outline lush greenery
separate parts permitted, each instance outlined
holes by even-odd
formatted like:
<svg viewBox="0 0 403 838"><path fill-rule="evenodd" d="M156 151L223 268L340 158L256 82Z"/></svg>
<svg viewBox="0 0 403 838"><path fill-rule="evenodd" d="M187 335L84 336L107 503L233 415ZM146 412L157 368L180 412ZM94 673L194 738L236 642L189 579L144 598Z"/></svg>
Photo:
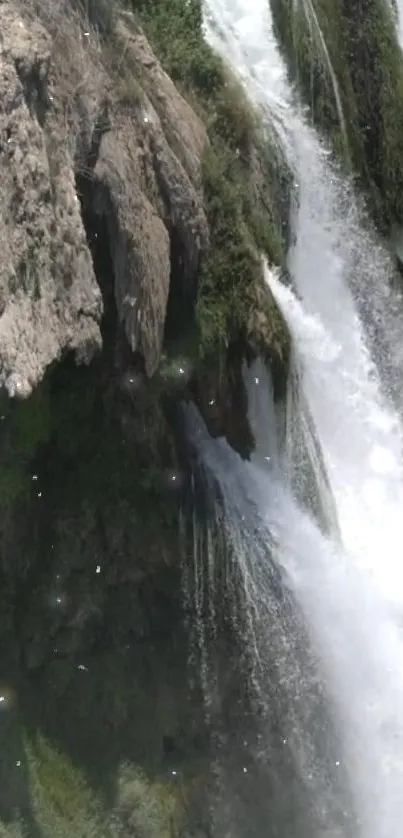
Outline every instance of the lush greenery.
<svg viewBox="0 0 403 838"><path fill-rule="evenodd" d="M285 257L288 210L289 174L271 127L263 129L261 116L254 111L240 84L206 42L203 31L201 0L130 0L134 9L164 67L205 122L211 142L204 159L204 182L207 214L211 233L211 250L204 258L199 279L199 296L197 318L200 332L198 347L202 355L216 350L217 344L223 347L246 331L246 318L251 306L250 290L261 278L260 252L265 252L271 262L283 265ZM273 302L271 323L277 346L285 348L287 337L283 322Z"/></svg>
<svg viewBox="0 0 403 838"><path fill-rule="evenodd" d="M108 809L101 798L92 791L83 774L59 751L40 735L24 736L17 766L11 769L19 779L20 792L15 796L16 804L14 817L7 822L0 820L0 838L21 838L28 834L48 838L119 838L129 835L144 836L144 838L177 838L181 813L181 795L177 785L151 783L144 774L130 764L122 764L119 770L116 797L113 807ZM17 805L25 800L30 804Z"/></svg>
<svg viewBox="0 0 403 838"><path fill-rule="evenodd" d="M394 221L403 222L403 157L401 153L401 138L403 134L403 64L397 38L394 15L390 4L380 0L310 0L296 3L291 0L271 0L276 26L287 57L292 75L297 78L318 124L326 130L345 165L357 172L370 198L370 205L377 222L386 232Z"/></svg>

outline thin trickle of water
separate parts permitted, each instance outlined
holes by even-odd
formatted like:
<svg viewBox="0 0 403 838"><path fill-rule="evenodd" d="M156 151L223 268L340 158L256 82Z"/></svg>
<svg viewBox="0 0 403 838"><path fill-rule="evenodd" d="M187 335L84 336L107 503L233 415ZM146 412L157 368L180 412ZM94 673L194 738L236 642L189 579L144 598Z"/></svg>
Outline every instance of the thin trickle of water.
<svg viewBox="0 0 403 838"><path fill-rule="evenodd" d="M349 158L349 143L346 125L338 82L331 60L327 46L316 12L314 4L311 0L302 0L302 4L306 18L307 19L311 34L316 41L322 54L331 82L340 126L342 134L344 149Z"/></svg>
<svg viewBox="0 0 403 838"><path fill-rule="evenodd" d="M310 511L323 529L334 534L338 532L337 514L323 459L310 412L301 388L296 360L292 361L288 380L286 404L275 405L271 377L265 363L260 359L256 359L250 368L244 368L244 378L248 399L249 420L256 446L251 458L258 466L278 471L278 477L284 480L304 507Z"/></svg>

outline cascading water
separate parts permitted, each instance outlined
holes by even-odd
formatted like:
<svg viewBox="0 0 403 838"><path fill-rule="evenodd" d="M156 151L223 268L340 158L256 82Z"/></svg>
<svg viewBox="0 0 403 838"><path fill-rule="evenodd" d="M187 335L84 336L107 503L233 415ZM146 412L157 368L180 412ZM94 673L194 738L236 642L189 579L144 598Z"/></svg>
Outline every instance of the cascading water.
<svg viewBox="0 0 403 838"><path fill-rule="evenodd" d="M314 4L311 0L303 0L303 8L310 30L313 35L314 39L318 42L320 51L323 56L325 66L327 69L331 82L339 120L344 146L348 154L348 139L344 115L341 100L337 79L332 64L324 36L319 23Z"/></svg>
<svg viewBox="0 0 403 838"><path fill-rule="evenodd" d="M326 469L315 472L317 477L327 472L339 527L341 544L321 533L312 515L303 508L285 468L295 469L295 447L281 452L273 441L278 424L271 400L268 409L255 411L251 417L258 443L255 461L245 465L220 441L212 441L188 412L188 425L202 465L219 487L227 536L236 555L250 615L248 639L255 658L255 677L261 701L268 695L268 707L282 705L286 742L310 802L310 814L295 827L260 826L259 838L268 835L350 836L357 838L400 838L403 771L403 569L399 548L403 541L403 503L402 432L399 410L401 298L388 284L393 271L391 259L368 227L350 187L332 166L328 152L295 103L270 27L267 0L207 0L206 15L209 38L241 74L253 98L272 115L298 182L299 201L293 220L295 241L288 258L293 288L284 287L277 275L266 268L266 279L292 330L301 403L305 404L314 433L307 431L308 439L318 438ZM287 614L301 610L310 642L298 647L299 623L285 613L272 591L277 571L287 592ZM330 719L334 720L336 734L330 734ZM318 462L313 448L308 459ZM227 832L244 838L245 832ZM371 349L376 343L377 353L371 357Z"/></svg>
<svg viewBox="0 0 403 838"><path fill-rule="evenodd" d="M392 4L392 10L397 12L397 22L399 42L403 47L403 5L402 0L397 0L395 8ZM393 0L391 0L391 1L393 5Z"/></svg>

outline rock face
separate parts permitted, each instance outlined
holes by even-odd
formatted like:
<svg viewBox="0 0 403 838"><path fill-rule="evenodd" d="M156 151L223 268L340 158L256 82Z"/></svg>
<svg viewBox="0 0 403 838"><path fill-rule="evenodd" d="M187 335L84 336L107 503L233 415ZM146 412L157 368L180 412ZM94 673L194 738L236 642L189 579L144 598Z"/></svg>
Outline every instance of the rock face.
<svg viewBox="0 0 403 838"><path fill-rule="evenodd" d="M101 137L93 171L92 200L97 214L106 216L115 280L115 296L119 319L123 324L129 347L143 356L147 374L151 376L158 364L162 347L171 275L178 261L189 294L194 288L201 250L208 237L201 185L201 159L207 139L204 126L176 89L155 58L145 38L127 13L118 21L115 34L117 51L125 53L125 60L133 75L123 75L116 91L112 91L107 101L99 102L99 109L106 108L109 125Z"/></svg>
<svg viewBox="0 0 403 838"><path fill-rule="evenodd" d="M79 359L87 361L100 342L101 294L96 282L81 217L80 206L75 190L74 167L66 139L59 132L52 113L52 96L49 86L51 40L40 24L27 26L14 6L1 4L0 89L0 244L2 256L0 268L0 383L6 387L11 395L28 395L41 378L46 367L66 349L75 350ZM52 135L59 138L50 151L49 145Z"/></svg>
<svg viewBox="0 0 403 838"><path fill-rule="evenodd" d="M191 16L181 44L203 84L175 75L183 95L164 71L134 17L105 0L0 0L0 243L3 247L0 282L0 696L8 705L0 715L0 835L19 835L22 822L30 834L49 836L130 835L166 838L176 835L204 836L212 748L199 681L189 677L189 636L184 624L184 600L194 624L192 572L185 582L195 548L194 516L185 500L195 502L188 462L181 449L180 407L185 398L197 402L212 433L223 435L246 457L253 447L241 370L245 359L258 353L276 357L284 378L289 335L262 282L261 253L282 265L288 209L287 177L236 82L228 86L222 63L204 43L201 28L194 44L196 2L176 10L175 32L183 10ZM223 686L213 714L238 713L245 679L238 674L230 625L224 619ZM83 14L100 13L103 25L96 31ZM166 57L149 29L147 33L169 72ZM175 41L175 59L182 68L180 45Z"/></svg>
<svg viewBox="0 0 403 838"><path fill-rule="evenodd" d="M100 343L101 293L96 281L79 202L105 218L114 275L109 282L114 285L118 315L131 350L141 353L147 374L153 374L161 353L172 266L172 238L183 278L191 290L199 264L200 249L208 238L201 193L201 158L206 140L205 128L159 65L132 17L126 13L117 23L114 45L115 54L125 53L125 68L132 67L133 75L122 75L103 53L91 32L83 33L66 3L58 3L48 19L46 3L38 9L39 23L32 3L2 3L0 90L1 147L0 240L3 256L0 272L0 381L11 395L28 395L44 374L45 369L65 351L75 350L78 360L88 362ZM63 35L55 38L61 21Z"/></svg>

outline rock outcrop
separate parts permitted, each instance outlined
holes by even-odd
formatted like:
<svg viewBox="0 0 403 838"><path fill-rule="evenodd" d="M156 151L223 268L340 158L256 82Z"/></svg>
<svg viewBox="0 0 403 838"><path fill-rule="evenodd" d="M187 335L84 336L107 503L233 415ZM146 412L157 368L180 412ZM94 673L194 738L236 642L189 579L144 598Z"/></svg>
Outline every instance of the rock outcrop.
<svg viewBox="0 0 403 838"><path fill-rule="evenodd" d="M44 374L45 369L65 351L74 350L79 360L88 361L100 344L101 294L97 283L82 218L81 205L90 202L93 211L106 219L118 316L132 350L142 355L147 373L152 375L158 363L162 346L172 264L172 236L184 280L193 291L201 250L208 236L201 189L201 159L207 139L204 126L163 71L131 15L123 13L116 26L113 58L101 49L93 31L86 32L65 3L57 4L53 15L44 5L35 21L35 6L27 3L1 3L1 144L0 148L1 190L0 239L3 257L0 273L0 381L11 395L28 395ZM115 64L119 54L124 56L123 69Z"/></svg>
<svg viewBox="0 0 403 838"><path fill-rule="evenodd" d="M52 112L54 92L50 84L51 64L51 38L40 24L27 23L12 4L1 3L0 79L0 243L1 251L0 278L0 382L13 395L28 395L42 377L46 367L66 349L75 350L79 359L88 360L100 342L101 294L95 278L82 220L80 206L75 187L74 164L68 141ZM49 146L52 138L56 140L51 150Z"/></svg>
<svg viewBox="0 0 403 838"><path fill-rule="evenodd" d="M196 401L212 433L223 434L244 457L253 449L242 370L245 360L262 353L285 380L290 336L262 278L262 251L272 263L284 265L289 197L287 170L240 87L203 40L201 8L196 2L149 4L132 0L138 18L105 0L0 0L0 244L3 249L0 278L0 693L7 712L0 714L0 835L20 835L20 828L45 837L99 834L149 836L204 835L210 745L199 681L189 687L189 635L184 629L184 564L195 548L193 535L185 537L189 481L177 405L184 399ZM228 626L224 658L225 682L220 701L238 707L244 682L233 665L237 655ZM154 20L162 6L175 42L175 85ZM191 796L197 803L197 825L185 833L181 824Z"/></svg>

